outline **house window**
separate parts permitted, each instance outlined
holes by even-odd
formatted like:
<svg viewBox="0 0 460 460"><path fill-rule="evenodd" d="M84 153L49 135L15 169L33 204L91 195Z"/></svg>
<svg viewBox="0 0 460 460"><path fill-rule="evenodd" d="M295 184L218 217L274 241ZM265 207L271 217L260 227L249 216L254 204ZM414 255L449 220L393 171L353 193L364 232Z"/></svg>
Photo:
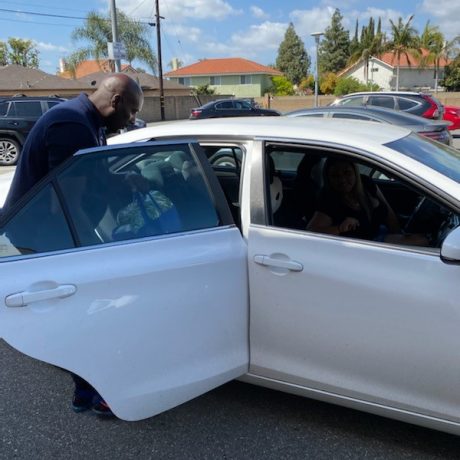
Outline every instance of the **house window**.
<svg viewBox="0 0 460 460"><path fill-rule="evenodd" d="M221 77L219 76L211 76L210 79L210 85L221 85Z"/></svg>
<svg viewBox="0 0 460 460"><path fill-rule="evenodd" d="M180 77L178 80L179 84L181 84L187 86L191 86L191 78L189 77Z"/></svg>
<svg viewBox="0 0 460 460"><path fill-rule="evenodd" d="M240 78L240 84L252 84L252 76L250 75L241 75Z"/></svg>

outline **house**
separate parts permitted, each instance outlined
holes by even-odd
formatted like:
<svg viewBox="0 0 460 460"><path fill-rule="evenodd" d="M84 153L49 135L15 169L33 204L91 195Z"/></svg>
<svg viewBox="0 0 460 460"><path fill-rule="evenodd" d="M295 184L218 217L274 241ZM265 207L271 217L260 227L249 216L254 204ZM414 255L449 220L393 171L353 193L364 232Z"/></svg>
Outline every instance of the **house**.
<svg viewBox="0 0 460 460"><path fill-rule="evenodd" d="M261 97L272 87L271 77L284 75L280 71L242 58L221 58L219 59L203 59L198 62L172 71L164 75L172 81L188 86L195 87L206 85L215 90L217 94L233 95L237 97Z"/></svg>
<svg viewBox="0 0 460 460"><path fill-rule="evenodd" d="M49 74L38 69L29 68L18 65L6 65L0 67L0 96L10 96L16 94L24 94L30 96L39 96L58 95L62 97L71 97L92 88L87 84L79 81L64 79L55 75Z"/></svg>
<svg viewBox="0 0 460 460"><path fill-rule="evenodd" d="M159 97L159 78L146 72L140 72L131 68L127 68L121 72L125 73L138 82L142 89L145 97L152 96ZM190 96L190 88L181 84L163 79L163 92L165 96ZM85 76L78 79L81 82L94 88L98 87L102 79L108 76L110 72L100 71Z"/></svg>
<svg viewBox="0 0 460 460"><path fill-rule="evenodd" d="M399 90L435 89L436 82L435 69L435 65L431 64L421 67L421 60L428 55L428 50L422 50L422 55L418 58L410 55L407 57L404 55L400 57ZM397 60L393 52L386 52L377 57L373 56L369 59L368 72L368 82L375 83L384 90L396 90ZM366 84L366 68L364 60L361 59L349 67L340 72L337 76L344 77L353 77ZM442 79L444 74L444 68L449 62L441 58L438 79L438 81Z"/></svg>
<svg viewBox="0 0 460 460"><path fill-rule="evenodd" d="M66 69L66 64L65 59L60 58L59 63L59 71L57 75L63 78L72 79L70 78L78 79L86 76L92 74L99 72L103 72L108 73L112 71L112 66L110 61L106 59L98 60L85 60L79 63L76 67L74 76L70 71ZM136 70L128 64L121 64L121 71L129 70L134 71Z"/></svg>

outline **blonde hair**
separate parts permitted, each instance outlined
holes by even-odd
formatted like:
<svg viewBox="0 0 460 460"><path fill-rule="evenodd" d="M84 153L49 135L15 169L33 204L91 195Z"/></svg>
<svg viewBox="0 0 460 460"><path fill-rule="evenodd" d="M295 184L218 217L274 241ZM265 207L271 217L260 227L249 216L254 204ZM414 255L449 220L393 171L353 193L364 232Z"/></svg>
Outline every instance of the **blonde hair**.
<svg viewBox="0 0 460 460"><path fill-rule="evenodd" d="M357 164L349 160L331 157L327 157L322 168L323 181L325 188L338 195L342 202L344 201L344 197L331 187L329 176L329 172L332 166L339 164L351 167L355 175L355 184L351 193L357 200L366 213L370 221L371 218L371 213L372 205L368 193L364 188L359 169Z"/></svg>

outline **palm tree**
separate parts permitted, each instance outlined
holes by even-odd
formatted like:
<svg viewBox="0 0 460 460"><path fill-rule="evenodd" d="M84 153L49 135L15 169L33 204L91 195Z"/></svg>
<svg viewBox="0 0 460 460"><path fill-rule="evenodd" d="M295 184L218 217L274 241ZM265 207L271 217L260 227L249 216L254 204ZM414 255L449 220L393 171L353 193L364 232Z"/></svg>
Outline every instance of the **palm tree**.
<svg viewBox="0 0 460 460"><path fill-rule="evenodd" d="M97 12L90 12L87 17L84 26L76 28L72 33L72 37L74 41L85 41L87 45L79 49L70 56L66 61L75 67L81 62L91 57L98 61L108 57L107 43L112 41L112 32L110 15L104 16ZM149 33L149 29L148 25L141 23L130 18L122 12L117 10L119 41L125 45L127 55L127 59L130 64L136 59L145 62L154 72L156 67L156 58L151 47L148 37Z"/></svg>
<svg viewBox="0 0 460 460"><path fill-rule="evenodd" d="M360 41L358 43L355 50L350 57L347 64L351 65L361 60L364 62L364 77L366 85L368 84L369 76L369 61L372 56L380 54L384 48L384 36L379 26L376 33L375 30L375 26L373 18L371 16L368 26L364 26L362 29ZM380 18L379 20L379 24L380 26ZM356 38L357 33L355 33Z"/></svg>
<svg viewBox="0 0 460 460"><path fill-rule="evenodd" d="M386 47L387 50L393 52L393 61L395 58L397 63L396 84L396 90L399 91L400 61L401 57L405 56L410 66L409 56L420 57L422 53L420 47L420 43L417 35L417 31L411 25L414 15L411 15L405 24L400 16L396 25L390 18L392 38Z"/></svg>
<svg viewBox="0 0 460 460"><path fill-rule="evenodd" d="M421 65L425 66L434 64L435 68L435 91L437 94L438 88L440 61L449 59L449 55L450 53L460 41L460 35L449 41L446 41L438 26L431 26L428 21L421 36L420 41L421 46L429 52L422 58Z"/></svg>

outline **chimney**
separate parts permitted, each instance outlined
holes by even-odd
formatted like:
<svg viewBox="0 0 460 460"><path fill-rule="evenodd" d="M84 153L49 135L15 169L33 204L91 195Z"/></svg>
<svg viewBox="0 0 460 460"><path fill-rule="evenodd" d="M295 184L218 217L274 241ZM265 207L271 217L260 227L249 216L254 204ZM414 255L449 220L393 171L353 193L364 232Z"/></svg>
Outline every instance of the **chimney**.
<svg viewBox="0 0 460 460"><path fill-rule="evenodd" d="M179 64L178 59L177 57L173 57L171 62L172 66L172 70L174 71L178 69L179 68Z"/></svg>

